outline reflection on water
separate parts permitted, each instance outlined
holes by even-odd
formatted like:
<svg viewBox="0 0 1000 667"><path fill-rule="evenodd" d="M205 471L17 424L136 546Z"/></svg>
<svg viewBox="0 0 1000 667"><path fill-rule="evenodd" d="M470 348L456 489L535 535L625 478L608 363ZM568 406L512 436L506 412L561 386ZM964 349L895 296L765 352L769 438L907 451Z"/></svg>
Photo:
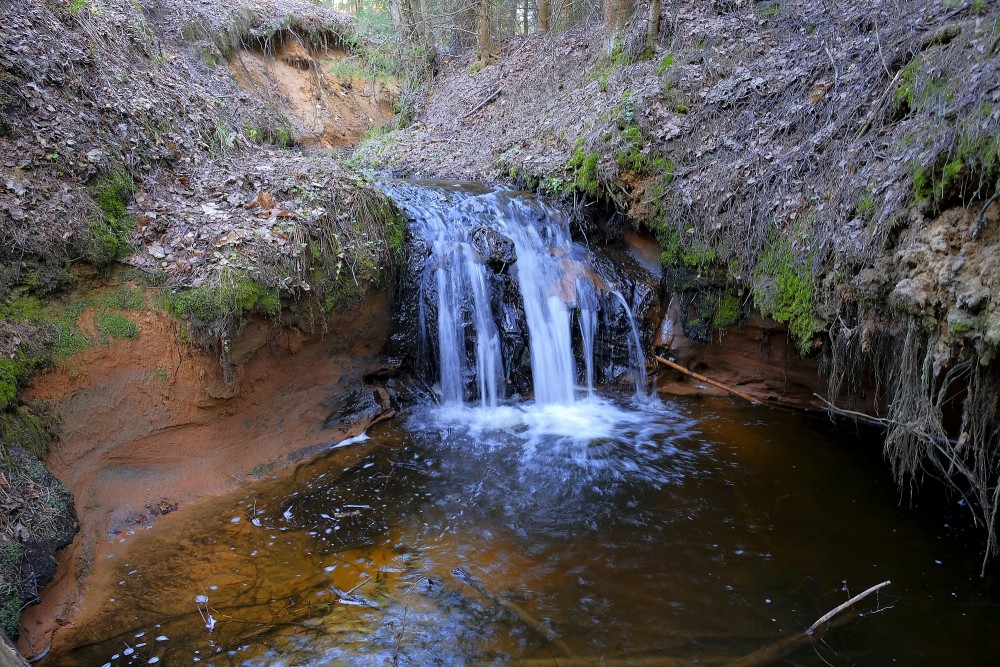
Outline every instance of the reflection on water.
<svg viewBox="0 0 1000 667"><path fill-rule="evenodd" d="M701 401L621 407L589 398L569 408L512 406L486 412L473 408L420 409L371 431L369 440L333 451L287 480L251 486L241 497L180 514L122 547L112 568L97 567L87 589L99 607L82 626L62 631L68 650L45 659L44 665L419 665L500 664L561 655L623 657L675 656L694 665L738 657L801 630L852 594L888 578L894 583L866 608L879 609L794 655L794 664L984 664L1000 659L1000 617L987 583L974 576L977 544L950 524L965 521L940 510L898 510L896 492L869 446L852 431L787 412Z"/></svg>

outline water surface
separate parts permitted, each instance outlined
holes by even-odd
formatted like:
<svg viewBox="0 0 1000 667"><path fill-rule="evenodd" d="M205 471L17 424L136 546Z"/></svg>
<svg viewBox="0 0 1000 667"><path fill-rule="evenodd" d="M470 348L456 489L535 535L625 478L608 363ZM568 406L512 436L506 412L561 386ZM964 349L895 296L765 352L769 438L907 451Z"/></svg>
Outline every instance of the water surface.
<svg viewBox="0 0 1000 667"><path fill-rule="evenodd" d="M899 494L882 465L876 439L816 417L716 400L649 401L642 405L583 399L570 406L502 406L496 410L422 407L370 431L368 440L328 453L289 479L253 485L240 495L167 518L153 530L119 545L111 574L89 582L88 593L100 609L79 626L63 630L64 644L74 647L44 660L43 665L433 665L498 664L570 654L586 657L678 657L681 664L707 664L736 658L805 629L822 614L872 584L891 579L892 585L864 603L864 615L789 657L793 665L990 664L1000 659L1000 615L990 581L978 578L979 546L961 507L940 498L915 509L899 506Z"/></svg>

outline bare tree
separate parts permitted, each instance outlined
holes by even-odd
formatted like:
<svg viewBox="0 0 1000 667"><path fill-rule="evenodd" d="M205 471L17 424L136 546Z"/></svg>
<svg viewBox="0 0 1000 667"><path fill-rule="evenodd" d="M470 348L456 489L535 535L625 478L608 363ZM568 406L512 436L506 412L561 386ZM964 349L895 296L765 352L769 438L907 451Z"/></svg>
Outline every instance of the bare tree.
<svg viewBox="0 0 1000 667"><path fill-rule="evenodd" d="M479 7L477 25L476 31L479 54L478 60L481 67L488 65L494 56L494 49L491 34L491 0L479 0Z"/></svg>
<svg viewBox="0 0 1000 667"><path fill-rule="evenodd" d="M618 44L634 9L634 0L605 0L603 8L604 10L604 23L606 32L608 36L608 54L610 55Z"/></svg>
<svg viewBox="0 0 1000 667"><path fill-rule="evenodd" d="M649 19L646 45L648 51L652 52L656 48L659 38L660 23L661 17L662 0L650 0L649 11Z"/></svg>
<svg viewBox="0 0 1000 667"><path fill-rule="evenodd" d="M539 32L548 32L550 29L550 24L552 12L551 0L538 0L538 28Z"/></svg>

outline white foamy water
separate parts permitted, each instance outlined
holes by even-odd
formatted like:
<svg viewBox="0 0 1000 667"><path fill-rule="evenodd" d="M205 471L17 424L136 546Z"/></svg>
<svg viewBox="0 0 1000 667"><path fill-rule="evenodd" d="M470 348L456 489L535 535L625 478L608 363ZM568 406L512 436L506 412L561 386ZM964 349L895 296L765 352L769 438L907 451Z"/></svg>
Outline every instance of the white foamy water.
<svg viewBox="0 0 1000 667"><path fill-rule="evenodd" d="M527 329L534 405L572 407L580 398L594 398L596 345L602 293L620 303L631 323L632 334L626 343L639 397L646 392L645 360L630 308L623 296L605 286L594 271L589 250L571 240L567 216L526 194L459 183L387 181L381 186L410 215L413 233L430 247L420 283L419 348L434 357L425 365L436 367L439 376L428 379L437 388L441 402L456 411L469 404L496 414L478 416L479 423L506 423L511 420L568 436L585 424L588 433L599 434L604 427L585 409L558 417L560 411L511 413L501 405L506 397L505 385L519 359L503 359L493 272L472 241L473 231L487 229L513 244L517 259L506 269L516 281ZM577 320L583 369L580 379L574 358L573 319ZM471 425L477 420L464 419Z"/></svg>

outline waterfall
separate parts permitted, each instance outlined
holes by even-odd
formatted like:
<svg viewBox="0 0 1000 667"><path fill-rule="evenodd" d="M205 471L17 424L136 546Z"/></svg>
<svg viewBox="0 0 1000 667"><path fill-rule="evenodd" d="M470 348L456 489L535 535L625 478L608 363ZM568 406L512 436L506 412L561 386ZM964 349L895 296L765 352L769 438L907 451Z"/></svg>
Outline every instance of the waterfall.
<svg viewBox="0 0 1000 667"><path fill-rule="evenodd" d="M625 313L630 328L628 341L630 361L635 372L636 397L642 397L646 396L647 378L645 366L645 359L642 349L641 338L632 312L623 295L617 291L611 292L620 303Z"/></svg>
<svg viewBox="0 0 1000 667"><path fill-rule="evenodd" d="M577 293L579 297L580 309L579 321L585 366L586 387L588 396L593 396L594 386L594 341L597 329L599 304L592 283L577 279Z"/></svg>
<svg viewBox="0 0 1000 667"><path fill-rule="evenodd" d="M412 293L402 298L416 299L416 366L436 373L427 380L435 386L443 404L473 404L492 411L511 394L532 390L537 406L571 406L580 398L592 396L604 367L597 364L597 357L615 360L610 366L627 366L635 380L637 396L646 394L646 377L639 331L627 300L602 278L589 250L571 240L568 217L533 196L475 184L395 180L380 184L410 218ZM627 339L628 359L614 357L621 344L599 350L599 328L610 326L598 315L619 303L629 321L628 331L616 337Z"/></svg>

